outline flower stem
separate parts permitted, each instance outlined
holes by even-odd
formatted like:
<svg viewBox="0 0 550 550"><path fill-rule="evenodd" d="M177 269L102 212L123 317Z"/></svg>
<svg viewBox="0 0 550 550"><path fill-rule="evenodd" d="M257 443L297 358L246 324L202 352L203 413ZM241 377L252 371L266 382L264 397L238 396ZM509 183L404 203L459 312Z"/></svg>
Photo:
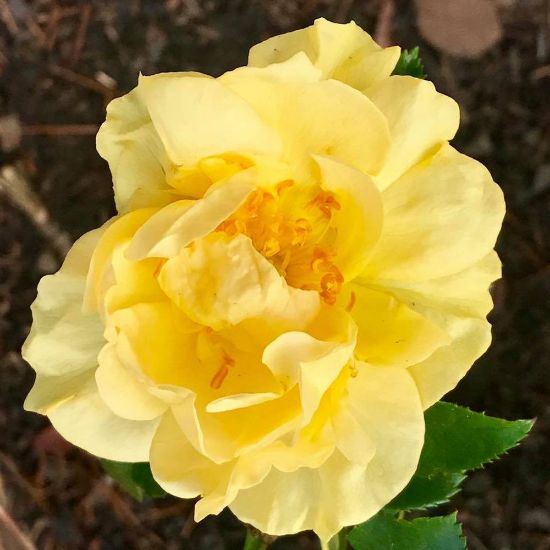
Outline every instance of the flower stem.
<svg viewBox="0 0 550 550"><path fill-rule="evenodd" d="M247 532L243 548L243 550L267 550L267 544L261 537L258 532L255 533L248 529Z"/></svg>

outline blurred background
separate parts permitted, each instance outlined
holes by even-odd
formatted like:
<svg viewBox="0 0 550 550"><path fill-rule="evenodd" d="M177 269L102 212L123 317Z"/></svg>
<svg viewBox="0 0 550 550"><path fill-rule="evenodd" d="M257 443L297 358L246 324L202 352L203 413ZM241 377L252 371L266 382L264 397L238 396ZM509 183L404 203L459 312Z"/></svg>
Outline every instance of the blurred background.
<svg viewBox="0 0 550 550"><path fill-rule="evenodd" d="M194 525L191 502L170 499L138 503L125 496L102 471L94 458L62 441L42 417L21 410L34 375L18 354L31 322L30 307L40 277L56 270L72 241L114 214L110 175L105 162L96 154L94 136L105 115L105 103L135 86L138 72L197 70L216 75L246 62L248 47L269 36L309 25L319 15L340 23L353 19L385 45L419 46L426 71L439 90L455 98L461 106L462 124L454 146L485 163L504 190L509 209L497 247L504 264L504 278L494 286L494 344L448 399L506 419L538 417L534 430L525 442L500 461L472 475L447 510L458 508L472 550L550 550L550 277L550 2L543 0L301 0L72 0L0 0L0 549L217 549L242 547L244 530L229 512ZM272 548L316 548L313 537L306 534L279 540Z"/></svg>

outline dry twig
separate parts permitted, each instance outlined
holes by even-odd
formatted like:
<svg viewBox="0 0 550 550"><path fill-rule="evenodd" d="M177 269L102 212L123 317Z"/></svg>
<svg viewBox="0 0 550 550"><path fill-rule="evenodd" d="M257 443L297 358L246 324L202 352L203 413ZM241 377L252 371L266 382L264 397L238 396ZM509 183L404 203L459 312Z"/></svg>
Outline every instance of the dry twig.
<svg viewBox="0 0 550 550"><path fill-rule="evenodd" d="M395 11L395 5L394 0L382 0L380 7L375 33L375 40L381 47L387 47L391 45L392 41L392 31L393 19Z"/></svg>
<svg viewBox="0 0 550 550"><path fill-rule="evenodd" d="M12 166L5 166L0 172L0 192L3 192L12 202L17 207L26 214L50 245L53 250L60 258L64 258L72 243L72 241L68 234L64 231L54 222L50 218L49 212L36 193L33 191L23 173L18 169Z"/></svg>

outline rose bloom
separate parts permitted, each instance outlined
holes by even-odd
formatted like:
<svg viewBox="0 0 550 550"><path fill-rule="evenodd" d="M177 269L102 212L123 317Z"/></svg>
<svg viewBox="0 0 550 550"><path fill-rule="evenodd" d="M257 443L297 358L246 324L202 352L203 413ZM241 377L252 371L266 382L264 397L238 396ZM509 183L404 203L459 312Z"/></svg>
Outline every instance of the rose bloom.
<svg viewBox="0 0 550 550"><path fill-rule="evenodd" d="M67 440L98 456L126 462L149 461L155 479L168 492L184 499L200 496L195 513L197 521L228 506L240 519L269 534L282 535L312 528L324 541L344 527L368 520L404 488L416 470L424 435L423 411L454 387L490 343L490 283L499 277L500 263L493 248L505 209L501 192L482 165L448 145L460 122L458 105L422 79L390 75L401 53L398 47L382 49L354 23L339 25L320 19L310 28L271 38L251 49L248 65L215 78L197 73L170 73L144 77L130 94L111 102L96 144L112 170L118 216L76 241L59 272L41 280L33 310L34 321L23 355L38 374L25 408L44 414Z"/></svg>

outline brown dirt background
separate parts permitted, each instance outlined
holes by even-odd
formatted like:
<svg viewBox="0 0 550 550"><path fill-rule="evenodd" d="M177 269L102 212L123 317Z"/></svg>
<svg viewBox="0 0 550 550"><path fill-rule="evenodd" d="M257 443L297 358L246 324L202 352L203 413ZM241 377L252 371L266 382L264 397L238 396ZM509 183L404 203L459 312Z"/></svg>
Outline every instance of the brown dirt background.
<svg viewBox="0 0 550 550"><path fill-rule="evenodd" d="M95 150L93 133L104 117L105 101L135 86L138 71L149 73L174 70L198 70L216 75L246 62L247 48L270 35L306 26L318 15L343 22L352 18L372 33L377 26L381 5L379 0L270 0L186 0L52 1L0 0L0 118L0 131L14 143L0 151L0 167L15 166L29 183L31 199L16 184L0 190L0 503L25 535L40 549L239 549L245 533L229 512L195 525L191 516L192 503L170 499L137 503L119 492L92 457L59 441L44 418L21 410L34 376L18 355L31 322L30 308L40 276L56 270L66 243L104 222L114 211L109 170ZM480 58L458 59L428 45L417 32L413 2L397 0L391 27L391 40L407 48L419 44L428 74L440 90L454 97L462 107L462 127L454 143L459 149L485 163L504 190L509 208L497 247L504 264L504 278L495 285L494 344L448 399L504 418L538 418L535 429L525 442L498 462L470 476L462 493L444 510L458 508L472 550L550 550L550 369L549 272L550 230L550 8L546 0L497 0L503 28L503 39ZM273 548L316 548L313 538L306 534L279 540ZM7 550L20 547L4 542Z"/></svg>

